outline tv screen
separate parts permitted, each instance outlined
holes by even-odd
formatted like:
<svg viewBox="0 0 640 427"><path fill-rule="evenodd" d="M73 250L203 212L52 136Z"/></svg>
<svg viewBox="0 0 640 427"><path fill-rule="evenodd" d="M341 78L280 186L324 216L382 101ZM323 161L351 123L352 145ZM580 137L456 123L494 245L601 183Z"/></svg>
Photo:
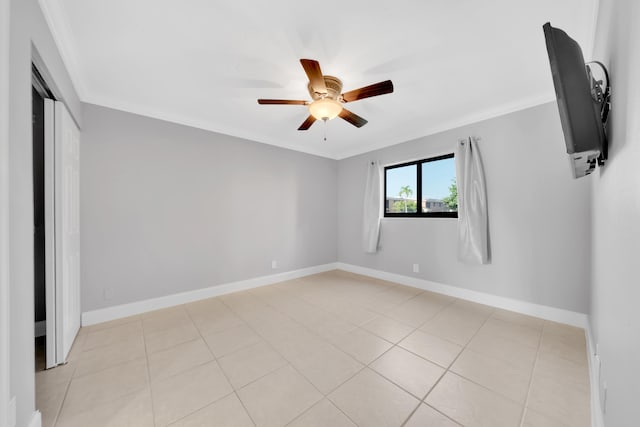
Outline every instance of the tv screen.
<svg viewBox="0 0 640 427"><path fill-rule="evenodd" d="M547 22L543 27L560 117L567 151L572 161L574 177L586 176L593 171L599 158L602 162L606 157L606 137L601 116L601 109L602 103L592 97L595 82L590 74L590 69L585 64L582 51L578 43L566 34L563 30L553 27Z"/></svg>

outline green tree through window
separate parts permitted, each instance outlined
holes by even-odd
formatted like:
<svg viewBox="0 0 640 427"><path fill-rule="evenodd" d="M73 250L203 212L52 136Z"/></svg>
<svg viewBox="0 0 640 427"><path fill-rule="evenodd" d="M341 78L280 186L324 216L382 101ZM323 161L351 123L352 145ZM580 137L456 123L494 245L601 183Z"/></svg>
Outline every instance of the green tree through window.
<svg viewBox="0 0 640 427"><path fill-rule="evenodd" d="M458 196L456 178L452 179L452 183L449 187L449 191L450 193L447 197L443 198L443 202L447 205L449 209L453 210L457 210L458 206Z"/></svg>
<svg viewBox="0 0 640 427"><path fill-rule="evenodd" d="M401 198L403 199L404 205L404 211L406 214L407 210L407 202L406 198L407 198L413 194L413 192L410 186L406 185L407 186L402 186L400 192L398 193Z"/></svg>
<svg viewBox="0 0 640 427"><path fill-rule="evenodd" d="M454 153L385 166L384 171L384 194L383 209L385 217L426 218L431 217L438 218L457 218L458 203Z"/></svg>

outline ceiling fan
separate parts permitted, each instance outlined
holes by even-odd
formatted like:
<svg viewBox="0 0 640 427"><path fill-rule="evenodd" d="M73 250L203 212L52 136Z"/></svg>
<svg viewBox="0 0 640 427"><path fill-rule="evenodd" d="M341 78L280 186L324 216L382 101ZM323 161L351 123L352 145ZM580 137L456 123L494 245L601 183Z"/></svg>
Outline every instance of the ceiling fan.
<svg viewBox="0 0 640 427"><path fill-rule="evenodd" d="M347 92L342 93L342 81L336 77L322 74L318 61L307 59L301 59L300 61L309 79L308 88L312 101L300 100L258 99L258 103L264 105L303 105L308 107L310 114L297 130L308 130L316 120L328 121L338 116L359 128L366 124L367 120L344 108L342 104L370 97L386 94L393 92L393 83L389 80L381 82Z"/></svg>

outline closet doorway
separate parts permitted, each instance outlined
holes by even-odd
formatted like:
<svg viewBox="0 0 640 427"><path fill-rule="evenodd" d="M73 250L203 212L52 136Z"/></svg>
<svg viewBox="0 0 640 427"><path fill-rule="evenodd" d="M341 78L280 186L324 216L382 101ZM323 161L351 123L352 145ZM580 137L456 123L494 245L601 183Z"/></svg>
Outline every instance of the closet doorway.
<svg viewBox="0 0 640 427"><path fill-rule="evenodd" d="M34 327L36 371L51 368L66 362L67 357L80 326L79 213L79 162L80 158L79 129L63 103L56 100L45 79L34 64L32 71L33 182L34 214Z"/></svg>

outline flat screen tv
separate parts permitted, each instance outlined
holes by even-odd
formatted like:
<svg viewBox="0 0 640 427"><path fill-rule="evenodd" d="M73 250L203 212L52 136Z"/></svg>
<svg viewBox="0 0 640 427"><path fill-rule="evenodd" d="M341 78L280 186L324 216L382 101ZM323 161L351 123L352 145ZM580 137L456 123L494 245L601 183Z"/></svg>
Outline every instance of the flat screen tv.
<svg viewBox="0 0 640 427"><path fill-rule="evenodd" d="M579 44L560 29L552 27L550 23L546 23L543 27L557 101L567 152L570 157L574 179L588 175L595 169L596 163L602 166L607 156L607 141L604 125L608 111L609 99L609 84L606 70L602 64L595 62L586 64ZM598 80L592 76L594 72L604 73L604 79Z"/></svg>

